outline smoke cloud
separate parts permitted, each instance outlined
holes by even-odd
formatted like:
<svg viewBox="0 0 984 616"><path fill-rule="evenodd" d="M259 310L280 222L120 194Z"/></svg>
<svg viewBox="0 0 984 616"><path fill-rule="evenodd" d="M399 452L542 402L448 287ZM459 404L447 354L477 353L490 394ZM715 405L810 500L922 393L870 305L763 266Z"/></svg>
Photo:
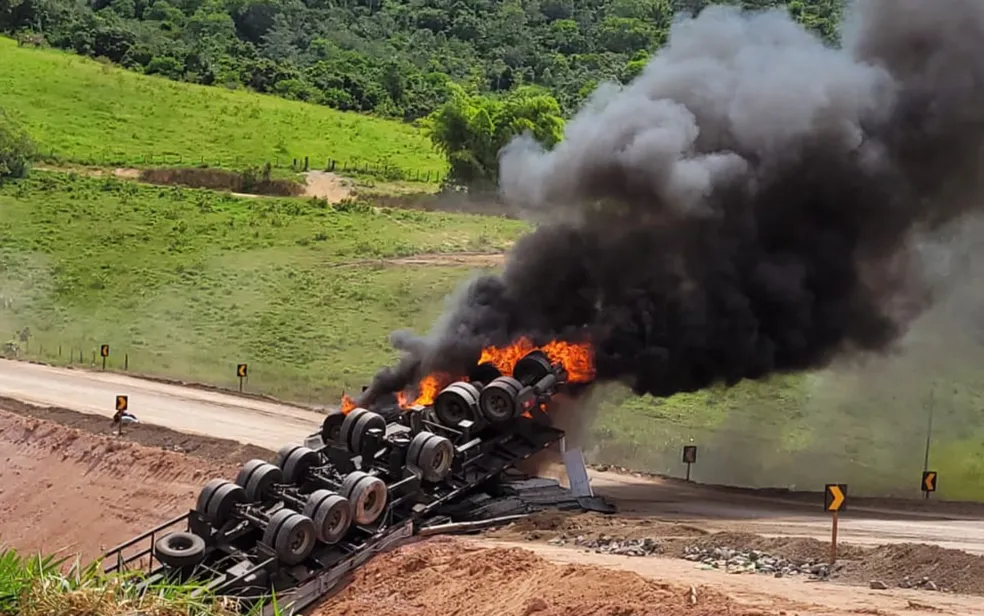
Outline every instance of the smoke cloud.
<svg viewBox="0 0 984 616"><path fill-rule="evenodd" d="M392 342L406 354L398 364L381 372L363 398L402 388L433 369L464 373L485 345L506 343L523 334L536 338L587 336L595 345L599 379L628 383L635 392L661 396L788 371L822 368L839 356L889 351L934 298L917 250L920 239L982 207L984 159L984 4L977 0L864 0L848 7L841 48L830 48L779 11L744 13L733 7L715 6L674 24L668 43L628 87L602 86L568 124L564 140L550 152L525 135L501 151L501 195L540 223L514 246L502 274L475 277L451 299L446 313L426 337L398 331Z"/></svg>

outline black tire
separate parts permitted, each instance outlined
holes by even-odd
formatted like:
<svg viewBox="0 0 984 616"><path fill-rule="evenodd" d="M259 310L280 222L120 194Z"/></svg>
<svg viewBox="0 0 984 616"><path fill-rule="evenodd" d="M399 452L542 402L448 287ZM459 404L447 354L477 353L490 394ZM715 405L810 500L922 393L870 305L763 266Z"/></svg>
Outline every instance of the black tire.
<svg viewBox="0 0 984 616"><path fill-rule="evenodd" d="M270 492L274 485L283 483L283 474L280 468L268 463L264 464L255 468L249 478L245 490L246 497L249 502L265 502L271 499Z"/></svg>
<svg viewBox="0 0 984 616"><path fill-rule="evenodd" d="M211 480L204 486L200 492L196 503L195 510L203 515L207 513L209 503L216 490L223 485L228 484L227 480L219 478L216 478Z"/></svg>
<svg viewBox="0 0 984 616"><path fill-rule="evenodd" d="M279 468L283 469L285 464L291 453L302 446L294 443L290 443L281 447L278 451L276 455L274 464Z"/></svg>
<svg viewBox="0 0 984 616"><path fill-rule="evenodd" d="M516 362L513 371L513 377L526 386L532 385L549 374L553 372L553 367L549 359L545 353L539 350L534 350Z"/></svg>
<svg viewBox="0 0 984 616"><path fill-rule="evenodd" d="M388 499L388 492L385 484L378 478L361 471L354 471L345 477L340 493L350 501L353 519L356 524L365 525L375 523L385 510Z"/></svg>
<svg viewBox="0 0 984 616"><path fill-rule="evenodd" d="M329 442L344 443L341 437L341 428L346 416L339 412L334 412L327 415L322 425L321 435L323 443L328 444Z"/></svg>
<svg viewBox="0 0 984 616"><path fill-rule="evenodd" d="M346 414L339 430L339 442L347 449L351 451L350 441L352 432L356 424L363 414L368 413L367 409L359 408L355 408Z"/></svg>
<svg viewBox="0 0 984 616"><path fill-rule="evenodd" d="M450 385L441 391L435 398L433 406L435 415L440 423L447 427L457 429L462 420L476 421L479 417L478 405L479 401L479 392L471 383L460 381Z"/></svg>
<svg viewBox="0 0 984 616"><path fill-rule="evenodd" d="M247 499L243 488L231 482L227 482L217 487L208 503L204 516L209 523L218 528L223 526L230 520L236 505L245 503Z"/></svg>
<svg viewBox="0 0 984 616"><path fill-rule="evenodd" d="M383 430L385 435L386 423L382 416L367 410L359 418L351 430L348 443L350 452L357 455L362 452L362 448L365 443L369 430L376 428Z"/></svg>
<svg viewBox="0 0 984 616"><path fill-rule="evenodd" d="M170 567L179 569L196 565L204 559L206 548L206 544L202 538L189 532L176 532L163 536L154 543L154 555L158 561Z"/></svg>
<svg viewBox="0 0 984 616"><path fill-rule="evenodd" d="M487 385L482 391L479 397L479 407L484 419L494 426L501 426L510 422L521 414L517 396L522 388L521 384L517 379L510 377L499 377Z"/></svg>
<svg viewBox="0 0 984 616"><path fill-rule="evenodd" d="M426 441L421 443L416 458L413 463L421 469L424 481L437 482L444 480L450 473L453 461L454 451L453 445L449 439L435 434L430 434ZM427 433L420 433L416 438Z"/></svg>
<svg viewBox="0 0 984 616"><path fill-rule="evenodd" d="M302 512L303 515L311 519L314 523L318 540L330 545L338 543L345 535L350 527L352 516L352 510L350 502L342 496L328 490L317 490L309 495Z"/></svg>
<svg viewBox="0 0 984 616"><path fill-rule="evenodd" d="M237 475L235 483L245 489L248 485L249 479L253 472L258 468L268 463L266 461L259 459L251 459L244 464Z"/></svg>
<svg viewBox="0 0 984 616"><path fill-rule="evenodd" d="M263 541L273 549L281 563L290 566L299 564L309 557L315 546L316 535L313 521L305 516L286 509L281 509L272 515L264 532Z"/></svg>
<svg viewBox="0 0 984 616"><path fill-rule="evenodd" d="M301 446L294 449L285 462L283 466L283 480L285 483L298 485L304 481L305 475L310 468L317 466L321 464L321 456L316 452L306 447Z"/></svg>
<svg viewBox="0 0 984 616"><path fill-rule="evenodd" d="M469 372L469 381L475 384L487 384L502 376L502 374L493 362L485 362L478 365Z"/></svg>

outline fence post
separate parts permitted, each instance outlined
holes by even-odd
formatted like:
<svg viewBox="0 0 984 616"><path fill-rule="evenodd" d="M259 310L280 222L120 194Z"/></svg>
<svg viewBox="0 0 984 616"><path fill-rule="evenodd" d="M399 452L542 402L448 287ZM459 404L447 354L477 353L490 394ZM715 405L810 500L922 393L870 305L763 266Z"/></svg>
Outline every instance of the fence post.
<svg viewBox="0 0 984 616"><path fill-rule="evenodd" d="M125 354L124 363L124 371L128 371L128 353Z"/></svg>
<svg viewBox="0 0 984 616"><path fill-rule="evenodd" d="M304 160L304 170L305 172L309 171L309 157L305 155Z"/></svg>

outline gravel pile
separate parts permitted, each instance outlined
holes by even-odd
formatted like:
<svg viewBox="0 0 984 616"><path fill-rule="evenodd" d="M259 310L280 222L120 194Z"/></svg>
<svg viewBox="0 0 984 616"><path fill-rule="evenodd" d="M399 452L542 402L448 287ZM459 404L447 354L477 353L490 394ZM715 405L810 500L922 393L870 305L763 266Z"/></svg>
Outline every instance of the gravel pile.
<svg viewBox="0 0 984 616"><path fill-rule="evenodd" d="M814 579L827 579L832 572L829 564L810 559L803 561L795 561L775 556L756 550L742 550L725 547L707 547L689 546L684 549L683 559L690 561L700 563L709 569L720 569L735 573L752 573L769 574L779 578L787 576L804 575Z"/></svg>
<svg viewBox="0 0 984 616"><path fill-rule="evenodd" d="M653 538L631 539L619 539L604 535L594 538L588 538L584 536L570 537L563 535L549 541L548 544L561 546L572 545L597 553L642 557L655 555L663 552L662 546Z"/></svg>

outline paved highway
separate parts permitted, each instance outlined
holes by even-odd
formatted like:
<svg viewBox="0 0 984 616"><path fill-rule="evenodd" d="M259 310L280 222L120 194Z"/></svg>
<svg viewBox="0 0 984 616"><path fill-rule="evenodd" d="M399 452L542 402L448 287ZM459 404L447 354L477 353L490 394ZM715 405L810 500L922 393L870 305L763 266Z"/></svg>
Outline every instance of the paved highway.
<svg viewBox="0 0 984 616"><path fill-rule="evenodd" d="M115 395L129 395L129 408L141 421L183 432L233 440L275 450L287 442L298 442L319 428L323 415L293 406L196 388L167 384L116 374L67 369L0 359L0 396L36 405L59 407L109 417L113 416ZM597 492L618 502L623 513L690 521L710 529L745 531L769 535L802 536L828 539L830 524L829 517L817 513L818 505L722 492L711 488L615 474L592 472L592 482ZM984 554L984 521L972 516L937 516L910 512L860 511L855 507L841 517L840 535L844 541L868 545L892 542L924 542Z"/></svg>

